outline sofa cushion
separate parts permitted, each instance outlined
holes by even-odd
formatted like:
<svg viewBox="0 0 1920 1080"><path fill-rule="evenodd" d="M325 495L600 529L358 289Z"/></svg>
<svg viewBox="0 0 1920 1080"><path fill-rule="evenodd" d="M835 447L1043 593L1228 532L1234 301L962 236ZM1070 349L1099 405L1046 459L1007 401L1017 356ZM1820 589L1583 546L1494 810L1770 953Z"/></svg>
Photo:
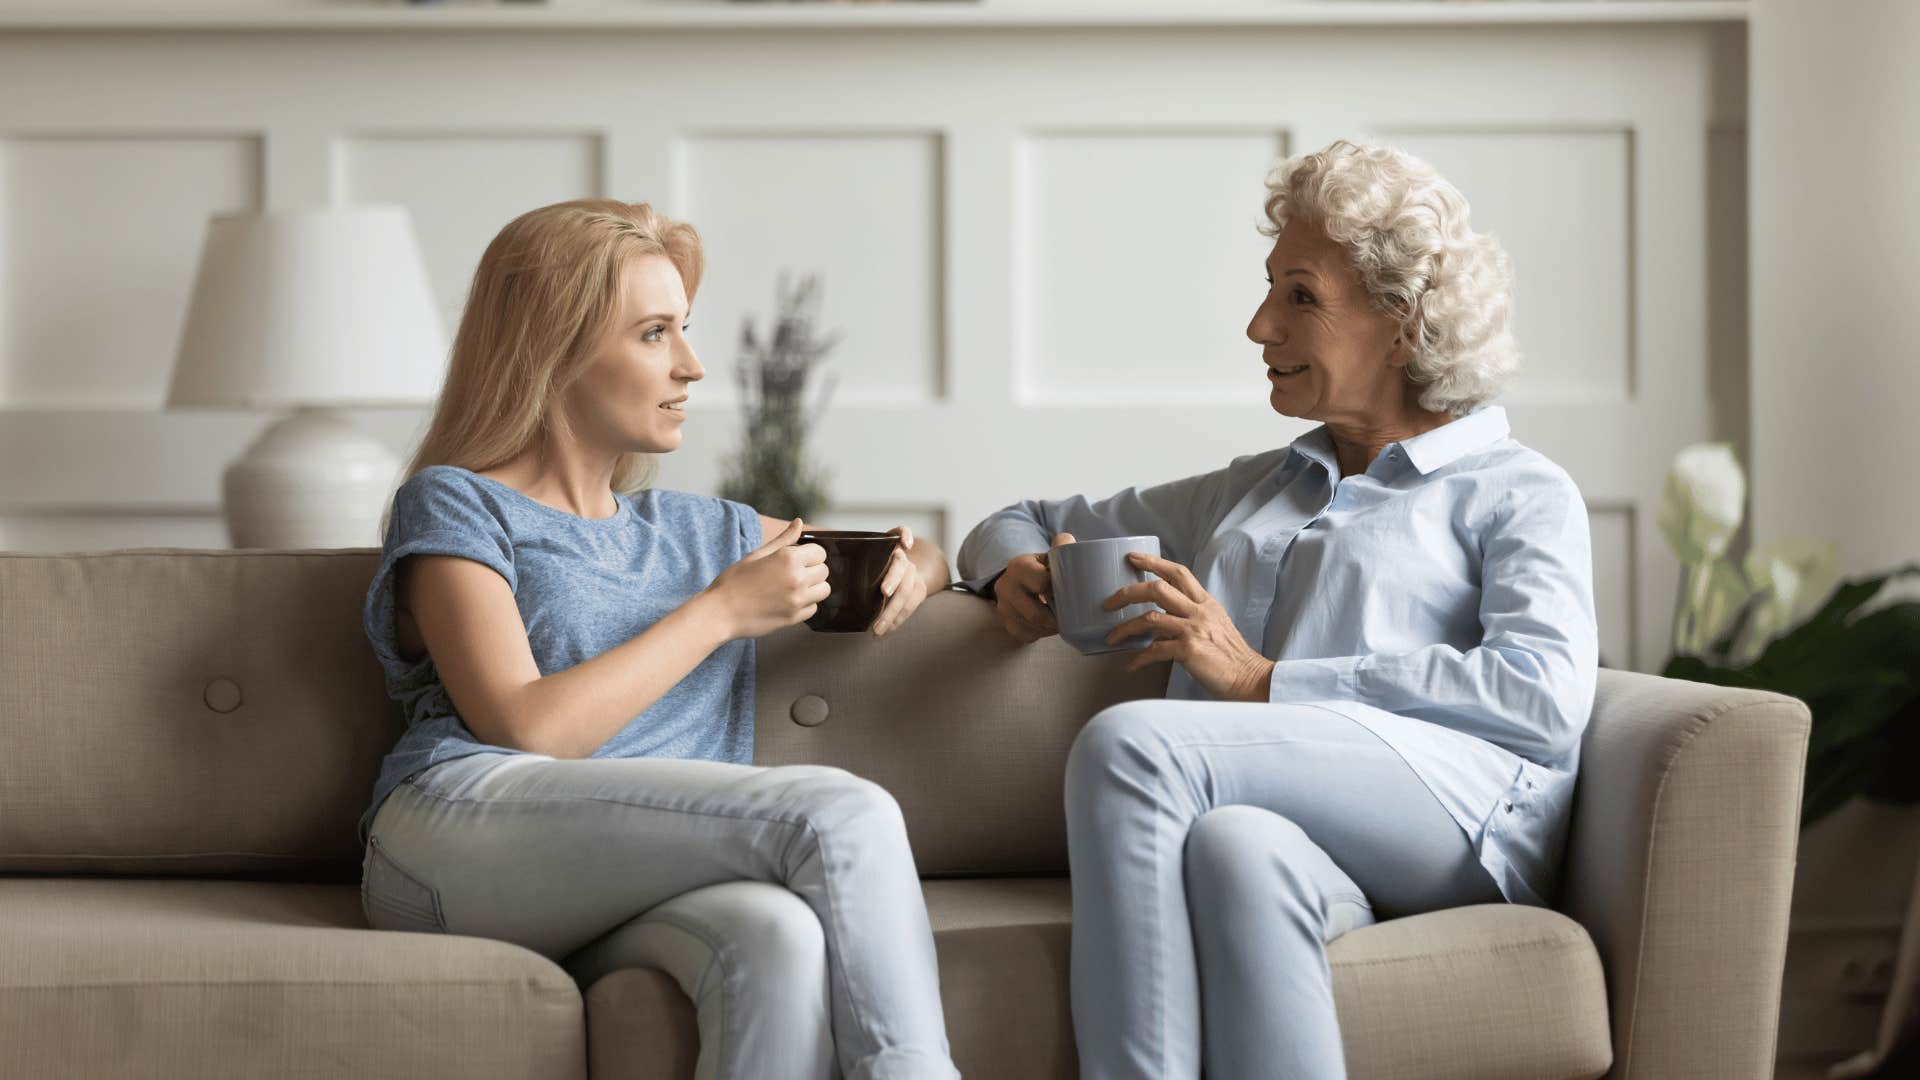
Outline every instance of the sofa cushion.
<svg viewBox="0 0 1920 1080"><path fill-rule="evenodd" d="M399 710L385 695L380 669L360 630L359 609L375 565L373 552L357 550L294 553L142 551L48 556L0 554L0 606L7 614L6 648L0 650L0 761L7 763L0 791L0 871L45 873L246 874L268 871L356 880L360 850L354 827L370 796L377 766L400 732Z"/></svg>
<svg viewBox="0 0 1920 1080"><path fill-rule="evenodd" d="M1171 667L1161 662L1129 674L1130 652L1083 656L1055 636L1023 647L1006 634L984 599L947 591L930 597L908 623L882 640L855 634L822 634L795 628L760 639L757 669L755 763L771 765L807 763L839 766L878 783L892 793L901 807L918 869L923 875L960 876L1064 872L1068 869L1063 789L1066 758L1077 732L1101 709L1125 700L1163 696Z"/></svg>
<svg viewBox="0 0 1920 1080"><path fill-rule="evenodd" d="M1580 925L1549 909L1502 904L1473 906L1397 919L1356 930L1336 940L1328 950L1350 1076L1356 1080L1589 1078L1604 1075L1611 1061L1605 987L1594 946ZM1068 1004L1071 891L1060 877L927 880L924 890L936 937L945 1014L955 1062L967 1076L1072 1078L1078 1074ZM586 993L592 1074L596 1080L680 1080L691 1076L698 1043L692 1007L669 977L652 969L625 969L600 978Z"/></svg>
<svg viewBox="0 0 1920 1080"><path fill-rule="evenodd" d="M24 1076L539 1078L581 1077L585 1072L583 1008L576 986L558 965L517 946L474 938L367 930L356 888L338 885L96 878L0 878L0 1046L6 1048L0 1074Z"/></svg>
<svg viewBox="0 0 1920 1080"><path fill-rule="evenodd" d="M8 764L0 795L0 872L225 875L273 872L310 879L356 880L361 852L355 831L382 758L399 736L401 720L360 626L360 608L379 555L370 548L306 552L153 550L59 555L0 554L0 595L9 617L7 648L0 651L0 760ZM788 628L759 640L754 760L762 764L812 763L840 766L882 784L900 801L919 868L931 874L1058 872L1067 868L1061 786L1066 753L1078 729L1104 705L1164 692L1167 665L1125 673L1126 654L1084 657L1054 638L1021 648L998 627L988 603L951 591L932 596L906 627L884 639Z"/></svg>
<svg viewBox="0 0 1920 1080"><path fill-rule="evenodd" d="M1069 896L1064 878L999 878L925 881L922 885L935 935L946 1024L956 1065L968 1077L1072 1077L1077 1075L1068 1001ZM697 1023L691 1003L669 976L652 968L628 968L602 976L586 992L590 1074L597 1080L683 1080L692 1076L698 1049Z"/></svg>

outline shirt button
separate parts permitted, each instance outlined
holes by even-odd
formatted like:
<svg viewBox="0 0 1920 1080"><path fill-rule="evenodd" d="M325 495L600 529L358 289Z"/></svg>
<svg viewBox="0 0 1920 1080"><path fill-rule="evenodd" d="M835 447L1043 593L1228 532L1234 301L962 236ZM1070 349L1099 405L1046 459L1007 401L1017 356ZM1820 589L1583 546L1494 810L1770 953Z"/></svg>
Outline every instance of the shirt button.
<svg viewBox="0 0 1920 1080"><path fill-rule="evenodd" d="M1514 808L1513 803L1507 802L1505 805L1506 812L1511 813Z"/></svg>

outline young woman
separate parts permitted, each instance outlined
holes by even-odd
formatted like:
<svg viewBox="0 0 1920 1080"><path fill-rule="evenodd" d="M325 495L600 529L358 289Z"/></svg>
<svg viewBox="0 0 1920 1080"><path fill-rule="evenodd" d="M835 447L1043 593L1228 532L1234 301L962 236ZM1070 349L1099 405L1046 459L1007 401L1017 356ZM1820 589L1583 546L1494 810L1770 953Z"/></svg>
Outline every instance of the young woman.
<svg viewBox="0 0 1920 1080"><path fill-rule="evenodd" d="M408 727L385 761L360 832L366 847L362 899L375 928L476 935L516 942L563 963L583 986L612 969L647 964L670 972L696 1003L702 1077L952 1077L930 929L898 807L882 788L832 767L752 767L754 638L806 620L829 591L822 549L797 543L803 523L772 520L737 502L643 487L649 456L679 447L689 386L705 374L683 334L703 266L698 234L643 205L591 199L538 208L508 223L481 256L432 424L393 503L380 566L367 596L363 623ZM891 632L948 579L944 554L903 527L875 635Z"/></svg>

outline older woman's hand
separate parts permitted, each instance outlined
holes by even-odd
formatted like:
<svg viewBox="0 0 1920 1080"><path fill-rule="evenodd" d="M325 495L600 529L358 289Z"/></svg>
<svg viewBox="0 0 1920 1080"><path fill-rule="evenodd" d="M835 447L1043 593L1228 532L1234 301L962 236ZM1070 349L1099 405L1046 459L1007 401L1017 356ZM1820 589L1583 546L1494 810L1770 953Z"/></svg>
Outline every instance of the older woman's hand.
<svg viewBox="0 0 1920 1080"><path fill-rule="evenodd" d="M1153 662L1177 661L1217 700L1265 702L1268 698L1274 664L1248 645L1221 604L1207 592L1188 567L1144 552L1130 552L1127 557L1131 565L1154 573L1160 580L1125 586L1113 594L1103 605L1109 612L1141 601L1156 604L1161 608L1126 621L1112 631L1107 638L1109 645L1142 633L1151 633L1156 640L1133 658L1125 669L1130 672Z"/></svg>
<svg viewBox="0 0 1920 1080"><path fill-rule="evenodd" d="M1051 582L1047 551L1018 556L1009 561L993 586L994 609L1008 634L1024 645L1058 633L1058 623L1052 609ZM1050 542L1051 547L1074 543L1073 534L1061 532L1054 535Z"/></svg>

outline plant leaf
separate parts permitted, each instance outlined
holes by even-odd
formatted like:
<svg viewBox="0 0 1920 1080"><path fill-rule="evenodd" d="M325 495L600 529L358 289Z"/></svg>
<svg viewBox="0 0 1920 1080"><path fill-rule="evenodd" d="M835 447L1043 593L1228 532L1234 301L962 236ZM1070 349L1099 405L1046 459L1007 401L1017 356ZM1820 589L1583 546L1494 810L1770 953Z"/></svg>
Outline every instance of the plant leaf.
<svg viewBox="0 0 1920 1080"><path fill-rule="evenodd" d="M1818 758L1809 758L1802 802L1801 827L1805 827L1843 805L1855 796L1876 765L1878 748L1871 741L1858 743Z"/></svg>

